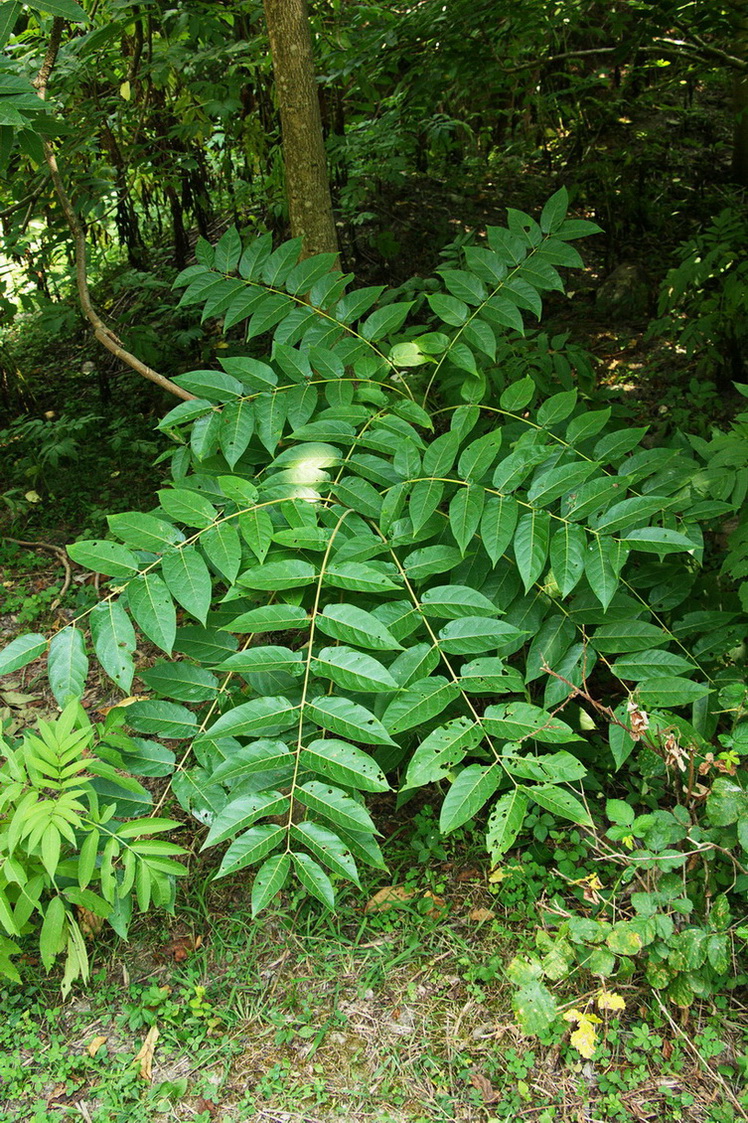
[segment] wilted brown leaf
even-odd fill
[[[94,1057],[103,1045],[107,1042],[108,1038],[105,1036],[94,1036],[85,1049],[89,1056]]]
[[[202,1096],[197,1097],[196,1107],[199,1112],[207,1112],[212,1120],[217,1115],[220,1105],[212,1101],[206,1099]]]
[[[85,938],[92,939],[101,932],[104,922],[104,918],[82,906],[77,906],[76,910],[79,926]]]
[[[402,886],[386,886],[373,895],[364,907],[364,914],[384,911],[398,904],[405,903],[418,895],[416,891]]]
[[[394,906],[411,901],[428,899],[432,901],[433,905],[425,911],[427,916],[438,918],[447,907],[446,901],[429,890],[421,891],[407,888],[403,886],[387,886],[377,892],[367,903],[364,908],[364,914],[384,911]]]
[[[156,1044],[160,1035],[159,1027],[154,1024],[149,1030],[139,1052],[134,1059],[134,1063],[140,1063],[139,1074],[143,1080],[151,1081],[152,1077],[152,1067]]]
[[[493,919],[496,914],[487,908],[479,907],[471,910],[469,914],[469,919],[476,922],[481,923]]]
[[[426,915],[433,918],[437,918],[448,908],[445,899],[432,893],[431,891],[427,890],[422,894],[422,898],[430,899],[434,905],[426,910]]]
[[[494,1090],[489,1080],[481,1073],[476,1070],[472,1070],[470,1077],[470,1082],[480,1093],[483,1099],[484,1104],[489,1104],[496,1103],[501,1098],[499,1093]]]
[[[119,708],[128,707],[134,703],[147,700],[148,696],[144,695],[135,695],[121,699],[112,706],[102,707],[96,711],[106,717],[114,708]]]
[[[202,946],[203,939],[201,935],[196,936],[190,934],[176,937],[167,944],[164,949],[165,954],[177,962],[181,962],[187,959],[191,954]]]
[[[460,870],[455,877],[455,881],[459,883],[469,881],[482,879],[483,875],[482,871],[476,868],[470,867]]]

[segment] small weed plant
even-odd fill
[[[298,239],[274,249],[267,235],[243,245],[235,229],[197,248],[197,262],[179,276],[183,307],[198,306],[204,319],[221,318],[229,343],[219,369],[191,371],[176,380],[196,397],[175,407],[158,425],[172,440],[171,479],[153,512],[111,515],[109,538],[72,544],[72,560],[110,578],[109,591],[92,610],[51,637],[22,635],[0,653],[0,673],[16,671],[46,653],[52,688],[61,706],[81,697],[91,654],[126,695],[132,688],[138,632],[164,653],[141,677],[150,695],[122,709],[131,737],[125,768],[157,758],[178,803],[208,829],[203,848],[221,847],[217,877],[254,867],[252,912],[259,913],[293,879],[330,909],[340,880],[359,884],[359,865],[384,866],[367,800],[399,777],[404,795],[434,783],[444,790],[438,829],[448,836],[480,816],[494,873],[519,840],[563,851],[568,882],[589,845],[620,869],[615,885],[596,884],[585,867],[576,908],[538,936],[537,953],[510,968],[525,1026],[542,1032],[558,1017],[548,984],[579,968],[606,984],[640,968],[668,1001],[684,1005],[735,978],[733,905],[745,900],[748,805],[741,760],[748,748],[744,677],[745,615],[731,578],[711,564],[716,527],[738,511],[746,492],[745,431],[734,430],[743,458],[722,455],[714,441],[678,437],[664,447],[590,402],[568,376],[564,390],[539,397],[536,377],[526,373],[498,390],[497,360],[542,310],[543,294],[563,288],[558,269],[580,267],[573,241],[598,230],[588,221],[568,218],[566,193],[559,191],[537,220],[510,209],[507,228],[489,227],[485,245],[464,245],[459,267],[446,267],[418,307],[378,286],[355,290],[329,254],[300,260]],[[105,829],[87,795],[77,819],[116,850],[128,890],[136,832],[169,829],[157,818]],[[118,820],[151,813],[147,797],[138,805],[121,786],[106,806]],[[574,1012],[587,1043],[610,998]],[[26,849],[48,877],[46,830],[36,826]],[[115,877],[99,908],[106,914],[125,893]],[[156,899],[168,903],[161,878]]]
[[[10,978],[21,981],[11,957],[20,950],[16,940],[37,927],[39,952],[44,967],[49,971],[59,953],[65,953],[64,995],[77,977],[88,980],[88,958],[84,936],[98,933],[105,918],[121,936],[126,936],[134,897],[143,911],[152,903],[171,908],[175,876],[186,872],[175,858],[183,849],[171,842],[145,837],[179,827],[174,820],[140,817],[126,824],[114,818],[117,804],[106,796],[115,791],[136,806],[147,792],[133,775],[120,776],[116,768],[133,770],[125,755],[132,748],[137,758],[134,771],[142,771],[143,745],[135,746],[125,734],[91,725],[77,700],[71,700],[56,721],[40,721],[36,733],[28,732],[14,743],[11,738],[0,739],[0,919],[6,936],[0,936],[0,970]]]

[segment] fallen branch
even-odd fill
[[[7,536],[3,536],[2,541],[12,543],[27,548],[45,550],[54,553],[65,570],[65,578],[59,595],[50,607],[54,608],[58,607],[70,586],[72,579],[72,569],[66,552],[64,548],[50,543],[21,540]]]
[[[81,308],[94,329],[95,338],[115,356],[142,376],[183,400],[193,400],[195,396],[142,362],[125,348],[117,336],[104,322],[93,307],[88,286],[85,233],[64,185],[51,141],[43,136],[42,141],[45,159],[53,184],[74,240],[76,267],[76,282]],[[45,58],[33,84],[41,101],[46,99],[47,86],[59,50],[64,20],[55,16]]]

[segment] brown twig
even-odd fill
[[[85,316],[93,326],[95,338],[115,356],[142,376],[183,400],[193,400],[195,396],[142,362],[123,347],[121,341],[99,316],[92,303],[87,279],[86,243],[84,230],[64,185],[52,143],[45,136],[42,140],[45,159],[53,184],[74,240],[76,267],[76,280],[80,304]],[[41,100],[46,100],[47,86],[59,49],[64,21],[61,17],[55,17],[47,49],[41,68],[33,83]]]
[[[60,593],[51,606],[53,608],[58,607],[69,588],[72,580],[72,569],[67,555],[64,548],[47,542],[22,540],[3,535],[1,540],[27,548],[45,550],[54,553],[65,569],[65,578]]]
[[[687,1049],[691,1051],[701,1064],[704,1071],[710,1075],[721,1086],[742,1119],[748,1121],[748,1114],[741,1103],[736,1097],[722,1075],[710,1067],[709,1063],[689,1037],[673,1018],[669,1010],[663,1002],[658,991],[652,990],[662,1013],[669,1023],[676,1035],[682,1039]]]

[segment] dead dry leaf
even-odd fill
[[[483,1074],[476,1070],[473,1070],[470,1075],[470,1082],[480,1093],[483,1099],[484,1104],[490,1104],[498,1102],[501,1097],[499,1093],[493,1088],[489,1080]]]
[[[100,1049],[108,1040],[107,1036],[98,1035],[94,1037],[89,1043],[86,1048],[86,1051],[90,1057],[94,1057]]]
[[[152,1068],[156,1044],[160,1035],[159,1027],[154,1024],[149,1030],[139,1052],[134,1059],[134,1063],[140,1063],[139,1075],[143,1079],[150,1082],[152,1079]]]
[[[446,901],[429,890],[421,891],[407,888],[403,886],[387,886],[377,892],[367,903],[364,908],[364,914],[384,911],[392,907],[412,901],[428,899],[433,902],[432,906],[426,910],[426,915],[437,919],[447,908]]]
[[[203,940],[201,935],[196,936],[188,934],[176,937],[167,944],[164,949],[165,954],[177,962],[181,962],[187,959],[190,955],[201,947]]]
[[[121,708],[128,707],[137,702],[148,700],[148,695],[133,695],[120,700],[113,705],[99,708],[97,712],[104,716],[107,716],[109,712],[117,708]]]
[[[93,912],[83,906],[76,906],[77,917],[80,929],[85,938],[89,939],[93,939],[101,932],[104,922],[104,918]]]
[[[416,891],[402,886],[386,886],[373,895],[364,907],[364,914],[384,911],[396,905],[405,903],[418,895]]]
[[[483,876],[482,870],[472,867],[468,867],[458,872],[454,880],[459,883],[474,880],[481,880]]]
[[[471,910],[469,914],[469,919],[478,923],[482,923],[495,918],[495,913],[487,908],[478,907]]]
[[[203,1096],[199,1096],[196,1103],[196,1107],[199,1112],[207,1112],[212,1120],[218,1113],[220,1105],[213,1101],[205,1099]]]
[[[437,918],[448,908],[445,899],[432,893],[431,891],[427,890],[422,894],[422,899],[430,899],[434,905],[426,910],[426,914],[432,918]]]

